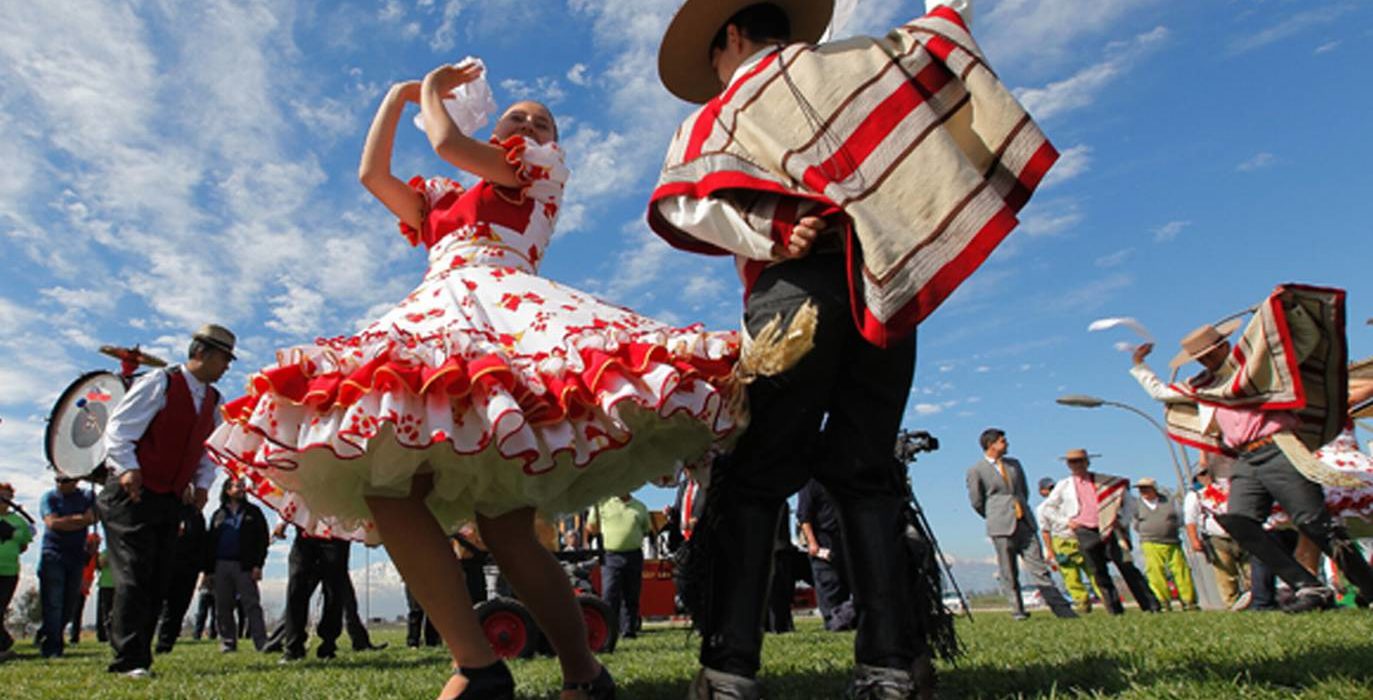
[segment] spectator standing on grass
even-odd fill
[[[0,663],[13,658],[17,655],[13,650],[14,640],[5,625],[8,615],[10,603],[17,588],[21,567],[19,557],[28,547],[33,538],[33,530],[22,516],[11,510],[10,502],[14,499],[14,487],[8,483],[0,483]]]
[[[1133,524],[1140,536],[1142,552],[1145,558],[1146,574],[1151,588],[1164,610],[1171,610],[1172,595],[1168,585],[1170,577],[1176,587],[1179,600],[1184,610],[1197,610],[1196,594],[1190,569],[1185,557],[1179,535],[1180,517],[1173,501],[1160,495],[1155,479],[1144,477],[1136,485],[1139,496],[1133,515]]]
[[[1058,568],[1064,580],[1065,585],[1078,613],[1085,614],[1091,611],[1090,589],[1095,591],[1095,583],[1090,573],[1077,540],[1067,522],[1048,512],[1043,501],[1036,507],[1036,518],[1040,527],[1047,561]],[[1038,481],[1038,493],[1047,500],[1056,482],[1049,476]],[[1100,599],[1100,592],[1096,592]]]
[[[219,420],[220,394],[213,384],[220,379],[234,360],[235,335],[221,326],[205,325],[193,335],[184,364],[148,372],[136,380],[116,407],[106,427],[105,444],[110,475],[98,498],[116,584],[111,630],[114,658],[106,670],[136,678],[148,678],[153,660],[152,645],[159,606],[174,565],[175,541],[180,525],[179,513],[188,493],[194,507],[203,508],[216,474],[215,465],[206,458],[204,443]]]
[[[201,575],[198,588],[197,609],[191,638],[198,641],[205,635],[210,639],[217,639],[217,622],[216,617],[213,584],[212,578],[207,575]]]
[[[1017,460],[1007,455],[1009,444],[1004,431],[989,427],[980,434],[979,443],[985,454],[966,472],[966,485],[970,503],[975,512],[985,520],[987,533],[996,553],[1001,584],[1011,606],[1013,619],[1026,620],[1030,616],[1025,610],[1019,583],[1020,566],[1022,562],[1027,576],[1056,616],[1066,618],[1076,617],[1070,604],[1055,585],[1048,565],[1045,561],[1033,512],[1028,503],[1028,488],[1024,470]]]
[[[102,549],[97,556],[97,572],[96,583],[97,589],[96,630],[98,642],[109,642],[115,590],[115,582],[113,570],[109,560],[108,549]]]
[[[1212,512],[1203,507],[1201,492],[1210,487],[1228,492],[1228,478],[1218,478],[1213,475],[1211,466],[1203,463],[1194,474],[1195,488],[1188,492],[1184,500],[1184,521],[1189,545],[1193,551],[1206,557],[1213,570],[1222,601],[1227,608],[1235,607],[1241,596],[1249,587],[1245,562],[1247,555],[1220,524]]]
[[[404,591],[407,607],[407,638],[406,643],[408,648],[418,648],[422,641],[425,647],[431,647],[439,645],[440,639],[439,633],[430,621],[427,615],[418,601],[411,592],[407,584]]]
[[[810,479],[798,494],[797,518],[807,548],[818,605],[826,629],[832,631],[852,630],[857,622],[852,603],[838,510],[829,494],[817,480]]]
[[[794,596],[796,576],[791,567],[792,553],[796,551],[791,539],[791,512],[789,504],[784,501],[779,518],[774,549],[773,575],[767,610],[766,631],[772,633],[786,633],[794,631],[794,623],[792,613],[792,603]]]
[[[87,529],[95,522],[94,501],[90,493],[79,488],[76,479],[58,475],[55,488],[45,493],[41,501],[40,512],[45,526],[38,574],[42,609],[41,654],[44,658],[61,657],[64,652],[63,627],[70,618],[80,592],[82,571],[86,561]]]
[[[628,493],[605,500],[593,508],[587,522],[589,531],[602,537],[605,550],[605,558],[602,572],[603,594],[611,609],[612,617],[618,615],[621,638],[636,638],[640,626],[639,607],[644,561],[642,548],[644,539],[652,534],[651,520],[646,506]]]
[[[180,512],[180,522],[175,543],[175,554],[165,594],[159,608],[159,616],[155,651],[160,654],[169,653],[173,648],[181,632],[186,614],[196,591],[208,542],[208,535],[202,511],[192,503],[183,503]]]
[[[1071,472],[1070,476],[1058,482],[1042,506],[1051,518],[1065,520],[1073,531],[1104,603],[1112,615],[1123,614],[1124,610],[1107,565],[1114,563],[1142,611],[1158,612],[1161,606],[1150,590],[1144,576],[1135,565],[1129,553],[1129,526],[1134,500],[1129,493],[1129,481],[1121,477],[1097,473],[1090,469],[1090,456],[1085,449],[1071,449],[1062,457]]]
[[[206,573],[213,576],[221,652],[236,652],[238,635],[234,625],[234,608],[237,602],[242,605],[244,619],[255,648],[261,651],[267,642],[258,584],[261,580],[269,541],[266,518],[261,509],[247,501],[245,486],[239,479],[229,478],[221,489],[221,507],[212,515],[207,550]]]

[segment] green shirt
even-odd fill
[[[108,549],[100,551],[98,562],[99,573],[97,583],[98,588],[115,588],[113,568],[109,560]]]
[[[600,503],[597,508],[593,508],[587,522],[589,526],[597,526],[598,522],[606,551],[619,552],[639,550],[645,537],[650,534],[651,526],[647,508],[642,502],[632,498],[626,503],[618,497],[613,497]]]
[[[20,569],[19,557],[21,552],[33,540],[33,530],[21,516],[13,512],[0,516],[0,519],[10,524],[15,530],[14,535],[8,540],[0,543],[0,576],[18,576]]]

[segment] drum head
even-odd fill
[[[60,474],[75,478],[88,477],[103,461],[105,456],[104,435],[110,418],[126,391],[123,381],[118,375],[104,371],[95,371],[83,375],[65,390],[54,406],[47,427],[45,445],[48,459]]]

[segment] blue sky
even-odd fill
[[[213,319],[239,333],[242,359],[222,384],[230,394],[278,347],[350,331],[405,295],[423,274],[424,255],[406,246],[388,215],[355,181],[356,164],[365,129],[386,86],[471,54],[485,59],[498,101],[542,98],[557,114],[573,174],[564,214],[543,274],[668,320],[734,327],[741,304],[730,264],[673,251],[646,231],[642,212],[671,132],[687,110],[657,84],[655,46],[677,0],[420,0],[416,2],[50,2],[0,6],[0,309],[0,480],[14,481],[29,505],[46,486],[41,441],[44,419],[55,396],[80,372],[113,365],[93,350],[102,343],[135,344],[177,359],[194,327]],[[1256,302],[1280,281],[1306,281],[1349,290],[1351,354],[1373,355],[1373,286],[1366,255],[1373,215],[1373,179],[1358,163],[1373,161],[1367,67],[1373,64],[1373,4],[1351,1],[988,0],[977,4],[974,32],[991,62],[1064,154],[1010,239],[920,330],[920,360],[905,425],[936,433],[944,447],[914,467],[915,484],[944,546],[975,578],[992,551],[963,493],[963,471],[979,456],[975,437],[986,426],[1003,427],[1032,478],[1063,473],[1054,456],[1079,445],[1103,454],[1098,467],[1134,477],[1172,473],[1161,440],[1143,421],[1122,411],[1067,409],[1052,402],[1060,393],[1086,392],[1147,407],[1113,344],[1126,336],[1086,333],[1088,323],[1102,316],[1136,316],[1159,337],[1158,369],[1190,328]],[[852,20],[840,33],[879,33],[922,10],[912,0],[859,0]],[[402,123],[394,165],[397,175],[446,173],[418,130]],[[285,547],[276,547],[268,578],[284,577]],[[671,494],[646,489],[643,500],[660,507]]]

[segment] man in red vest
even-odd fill
[[[193,505],[202,510],[215,477],[215,466],[205,455],[204,443],[219,421],[220,393],[212,386],[225,372],[234,358],[235,335],[219,325],[205,325],[193,335],[186,363],[147,373],[136,381],[114,411],[106,430],[107,465],[111,474],[98,500],[98,508],[107,533],[109,558],[116,581],[110,636],[115,658],[107,670],[138,678],[150,676],[152,633],[160,599],[169,582],[182,502],[188,498]]]

